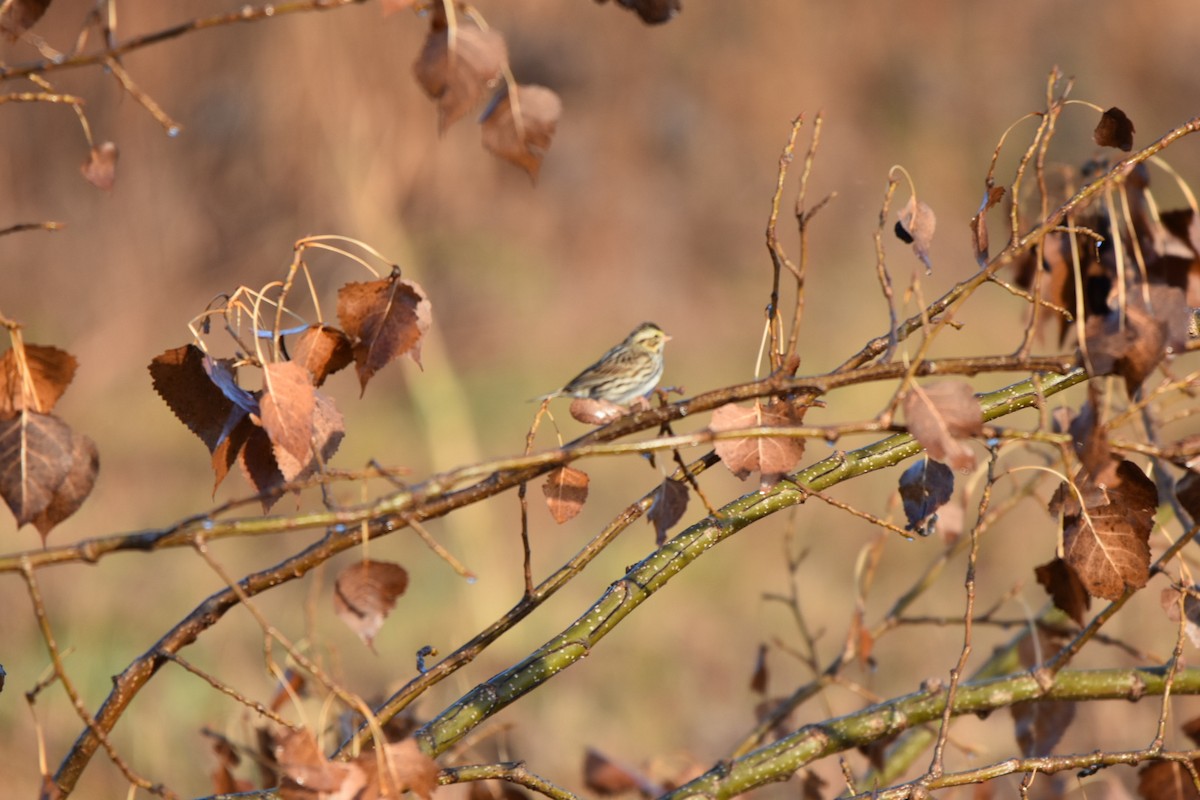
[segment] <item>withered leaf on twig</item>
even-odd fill
[[[914,383],[904,399],[904,413],[909,430],[931,457],[956,469],[967,470],[974,466],[976,457],[964,440],[981,433],[983,419],[981,406],[968,382],[948,379],[923,386]]]
[[[375,281],[345,284],[338,292],[337,313],[343,329],[352,341],[354,358],[362,390],[377,371],[392,360],[407,353],[419,366],[422,340],[431,325],[431,305],[422,288],[414,282],[400,279],[397,275]]]
[[[543,485],[547,506],[556,522],[562,524],[578,515],[587,499],[589,479],[585,472],[568,466],[562,466],[549,473]]]
[[[386,618],[395,606],[396,601],[406,590],[408,583],[408,572],[398,564],[375,560],[359,560],[348,565],[339,572],[335,583],[333,599],[335,612],[359,637],[369,647],[373,648],[373,640]]]
[[[903,472],[899,480],[899,489],[907,521],[906,530],[914,531],[923,536],[929,535],[932,522],[938,509],[949,501],[953,494],[954,482],[953,472],[944,464],[926,457],[915,463]]]

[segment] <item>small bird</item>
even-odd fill
[[[564,395],[625,405],[650,393],[657,386],[663,371],[663,352],[665,343],[671,339],[655,323],[645,322],[633,330],[622,343],[613,348],[560,389],[537,399],[544,400]]]

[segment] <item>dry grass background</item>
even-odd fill
[[[96,138],[116,140],[123,152],[115,192],[103,195],[78,177],[86,146],[67,108],[9,104],[0,114],[0,225],[56,218],[68,229],[0,238],[0,312],[25,323],[28,341],[56,344],[76,354],[82,366],[60,412],[99,443],[103,469],[89,504],[53,534],[52,543],[170,523],[212,504],[207,457],[152,393],[145,367],[153,355],[188,341],[186,322],[216,294],[281,277],[296,239],[311,232],[357,236],[396,260],[433,298],[436,325],[420,372],[407,363],[380,376],[361,400],[349,375],[331,386],[350,430],[336,463],[350,469],[373,457],[417,474],[519,450],[533,407],[524,401],[559,384],[645,318],[673,333],[665,381],[695,392],[751,377],[771,271],[762,238],[779,154],[794,114],[826,115],[813,195],[839,194],[815,225],[802,372],[823,371],[886,327],[885,308],[875,286],[871,238],[889,166],[903,162],[940,218],[933,277],[922,288],[931,297],[972,271],[967,229],[996,140],[1012,120],[1040,107],[1052,65],[1078,77],[1074,95],[1128,112],[1143,143],[1197,112],[1200,82],[1193,60],[1200,18],[1192,0],[1066,0],[1054,3],[688,1],[680,18],[653,30],[614,8],[577,0],[509,0],[479,6],[507,39],[517,78],[555,88],[566,108],[538,186],[483,152],[469,119],[437,138],[434,111],[410,77],[424,25],[405,14],[383,20],[376,4],[197,33],[132,54],[124,62],[139,84],[185,127],[172,139],[98,68],[53,75],[57,88],[85,96]],[[704,558],[576,667],[498,718],[510,753],[556,782],[578,788],[583,749],[591,745],[631,763],[713,763],[753,724],[748,680],[759,641],[796,638],[788,613],[761,593],[786,590],[782,532],[792,525],[811,552],[799,575],[825,658],[836,652],[847,624],[855,553],[876,534],[865,523],[820,505],[752,528]],[[283,588],[260,601],[281,628],[302,637],[306,602],[317,605],[316,646],[352,690],[378,697],[410,678],[420,645],[447,652],[518,599],[517,501],[509,495],[431,526],[481,577],[467,586],[407,535],[372,544],[372,555],[406,563],[414,583],[370,655],[328,613],[328,579]],[[49,612],[73,673],[94,709],[114,675],[221,582],[192,553],[130,554],[42,573]],[[116,743],[139,770],[185,794],[205,794],[209,758],[197,730],[205,724],[244,738],[244,712],[182,673],[160,676],[116,730]],[[37,781],[35,728],[21,698],[47,664],[21,583],[0,580],[0,660],[9,674],[0,702],[0,768],[8,797],[31,796]],[[419,705],[428,715],[558,631],[652,545],[652,533],[640,528],[519,629]],[[557,529],[534,507],[535,566],[540,574],[560,563],[617,509],[655,484],[658,473],[640,462],[594,463],[592,500],[584,517]],[[980,575],[984,606],[1019,580],[1027,584],[1006,617],[1043,602],[1028,570],[1052,552],[1051,527],[1035,508],[997,531]],[[910,691],[952,665],[960,633],[952,628],[895,635],[876,655],[884,668],[854,677],[882,696]],[[256,627],[246,613],[232,613],[185,655],[257,697],[270,692]],[[957,352],[1007,352],[1018,343],[1021,305],[997,292],[946,346]],[[120,2],[122,37],[237,7],[231,3]],[[881,613],[937,545],[888,542],[873,613]],[[220,545],[217,555],[234,572],[275,563],[307,535]],[[52,767],[81,727],[53,690],[36,704]],[[1081,108],[1066,113],[1055,155],[1074,163],[1091,155],[1092,116]],[[896,475],[861,479],[838,496],[886,515]],[[884,398],[875,390],[836,396],[822,420],[873,415]],[[60,1],[36,30],[66,48],[83,10]],[[77,796],[123,797],[121,777],[98,756]],[[923,610],[954,615],[961,606],[960,572],[952,572]],[[963,743],[1003,742],[1008,722],[994,719],[957,728]],[[313,259],[326,292],[362,275],[336,258]],[[1188,139],[1167,155],[1184,176],[1200,176],[1200,147]],[[776,655],[772,690],[785,693],[806,671]],[[906,284],[916,261],[896,241],[888,245],[898,283]],[[5,523],[5,551],[38,547],[35,533]],[[838,691],[812,717],[856,709],[861,699]],[[720,475],[705,479],[714,499],[750,488]],[[1080,749],[1109,744],[1085,718],[1077,727]],[[22,63],[35,55],[23,44],[0,44],[5,63]],[[1149,599],[1146,634],[1170,636]],[[1128,727],[1134,745],[1153,737],[1145,724]],[[235,475],[217,497],[244,493]]]

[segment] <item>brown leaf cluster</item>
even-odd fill
[[[1040,297],[1073,313],[1081,306],[1085,320],[1083,349],[1090,375],[1122,375],[1131,394],[1166,357],[1183,349],[1187,341],[1191,319],[1189,308],[1200,306],[1200,228],[1191,209],[1159,211],[1149,196],[1149,173],[1143,164],[1132,169],[1120,189],[1119,216],[1112,220],[1103,198],[1082,206],[1073,221],[1081,231],[1073,244],[1067,232],[1052,232],[1044,238],[1040,264],[1032,252],[1018,264],[1016,283],[1031,290],[1036,283]],[[1060,342],[1074,327],[1062,315],[1043,313],[1040,319],[1058,318]],[[1088,177],[1080,176],[1064,185],[1065,190]],[[1082,287],[1082,298],[1076,297],[1076,274]],[[1102,238],[1098,248],[1094,236]]]
[[[235,464],[260,494],[267,509],[284,486],[315,474],[334,455],[344,435],[344,421],[332,398],[318,390],[332,373],[355,363],[362,391],[378,370],[402,355],[409,355],[420,365],[420,347],[431,322],[431,304],[418,284],[401,278],[397,269],[392,275],[375,281],[345,284],[338,292],[337,314],[342,327],[315,324],[293,331],[292,358],[261,365],[261,386],[251,389],[239,375],[239,367],[254,366],[256,362],[214,358],[194,343],[169,350],[154,358],[149,367],[154,388],[181,422],[200,438],[210,452],[215,479],[214,492]],[[286,346],[279,351],[286,358]]]
[[[432,759],[421,751],[413,738],[385,745],[383,755],[371,749],[349,762],[331,761],[325,758],[311,732],[305,731],[286,731],[274,738],[273,756],[279,775],[279,795],[286,800],[397,800],[407,791],[424,800],[429,800],[437,786],[438,767]]]
[[[27,344],[14,333],[12,346],[0,359],[0,495],[16,518],[19,527],[32,522],[44,539],[54,527],[78,510],[91,493],[99,468],[99,453],[92,439],[77,432],[51,412],[73,378],[77,365],[75,357],[55,347]]]
[[[263,504],[268,508],[275,500],[266,494],[316,471],[334,454],[344,434],[343,421],[332,400],[315,389],[310,372],[295,362],[269,363],[263,371],[263,386],[257,391],[248,391],[239,384],[236,366],[230,361],[213,359],[191,343],[155,356],[149,367],[154,388],[178,419],[197,435],[210,451],[217,488],[235,462],[255,488],[264,495]]]
[[[413,65],[414,77],[429,97],[438,102],[438,126],[440,134],[490,96],[490,100],[480,120],[483,146],[495,155],[520,167],[536,180],[541,163],[553,140],[562,108],[559,96],[547,87],[508,83],[509,63],[507,46],[503,35],[494,29],[485,29],[467,15],[458,14],[451,24],[442,6],[437,5],[430,14],[430,26],[421,50]]]
[[[756,437],[717,439],[713,447],[727,468],[738,478],[744,480],[755,471],[761,473],[762,487],[767,488],[776,483],[798,464],[804,453],[804,439],[792,437]],[[714,410],[709,428],[715,432],[744,428],[792,426],[802,422],[805,410],[785,401],[774,400],[766,404],[757,400],[750,408],[728,403]]]

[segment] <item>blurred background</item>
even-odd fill
[[[919,278],[928,299],[974,271],[968,229],[996,143],[1009,124],[1043,107],[1051,68],[1075,77],[1073,96],[1129,114],[1139,147],[1200,112],[1200,76],[1193,59],[1200,28],[1194,0],[1063,0],[1053,3],[686,1],[678,19],[651,29],[612,4],[554,0],[482,1],[478,9],[506,38],[515,77],[557,90],[565,109],[538,183],[483,151],[472,115],[438,137],[435,108],[411,78],[427,23],[408,13],[383,18],[377,3],[197,32],[128,54],[124,68],[183,128],[174,138],[99,67],[50,73],[55,89],[83,96],[96,141],[114,140],[122,152],[113,192],[99,192],[79,176],[88,148],[69,106],[7,103],[0,116],[0,226],[56,219],[66,230],[0,237],[0,313],[24,323],[26,340],[72,351],[81,367],[57,412],[99,444],[102,470],[89,503],[51,534],[50,544],[171,524],[214,504],[208,454],[153,393],[145,367],[156,354],[191,341],[187,323],[218,294],[283,278],[297,238],[329,232],[362,239],[396,262],[431,297],[435,319],[420,369],[407,360],[380,373],[362,397],[349,371],[328,383],[349,430],[334,465],[352,470],[372,460],[427,473],[520,451],[535,407],[526,400],[557,388],[645,319],[671,333],[664,383],[694,393],[753,378],[772,271],[763,238],[781,150],[796,114],[825,119],[809,200],[837,193],[813,224],[801,373],[824,372],[887,328],[872,241],[890,166],[903,164],[938,217],[933,276]],[[787,532],[809,553],[795,576],[822,663],[838,653],[851,615],[856,555],[879,534],[862,519],[813,503],[746,530],[680,576],[577,666],[495,719],[502,754],[569,788],[580,789],[583,752],[590,746],[662,778],[723,758],[754,724],[750,678],[759,642],[800,646],[792,611],[763,593],[788,593]],[[258,601],[269,617],[363,697],[382,698],[412,677],[420,646],[448,653],[516,602],[521,589],[518,503],[511,493],[428,526],[480,579],[467,585],[408,533],[371,544],[370,556],[404,563],[412,585],[369,652],[329,613],[330,572],[270,592]],[[93,710],[117,673],[223,582],[191,552],[120,555],[40,572],[50,618],[72,674]],[[249,742],[250,713],[170,666],[134,703],[114,739],[136,770],[186,796],[211,792],[204,725]],[[57,688],[39,696],[32,716],[21,700],[49,663],[20,580],[0,578],[1,768],[11,797],[36,792],[39,731],[52,770],[82,726]],[[653,531],[640,523],[551,603],[419,703],[417,714],[430,716],[567,625],[653,545]],[[1055,527],[1034,499],[996,528],[983,552],[979,603],[1018,620],[1045,602],[1030,569],[1053,556]],[[555,527],[531,486],[535,578],[548,574],[627,504],[661,481],[660,470],[640,460],[591,461],[592,496],[581,518]],[[903,630],[877,645],[878,669],[856,668],[852,678],[878,697],[906,693],[954,665],[962,631],[949,627]],[[236,610],[182,655],[259,700],[273,692],[254,619]],[[995,289],[978,298],[939,353],[1006,353],[1019,344],[1025,307]],[[866,614],[876,620],[942,547],[939,541],[888,539]],[[1152,739],[1157,703],[1120,707],[1130,726],[1093,725],[1104,707],[1083,710],[1065,748],[1137,747]],[[119,39],[240,7],[232,2],[120,0]],[[305,532],[213,548],[234,575],[275,563],[316,536]],[[956,726],[955,769],[1012,751],[1007,721]],[[1094,111],[1075,105],[1063,114],[1052,158],[1073,165],[1093,155]],[[895,473],[867,477],[833,494],[874,514],[895,518]],[[879,412],[890,388],[836,394],[810,422],[862,419]],[[339,284],[369,277],[349,260],[318,253],[310,261],[329,318]],[[59,1],[33,30],[54,48],[69,50],[87,9]],[[1154,655],[1169,656],[1174,628],[1145,591],[1141,644]],[[961,562],[955,561],[919,612],[961,614]],[[76,796],[124,796],[121,775],[98,754]],[[771,695],[787,694],[809,671],[778,646],[771,651]],[[863,697],[837,688],[795,723],[861,708]],[[909,286],[920,265],[889,233],[886,244],[897,289]],[[1200,141],[1185,139],[1165,156],[1186,179],[1200,176]],[[1005,185],[1037,121],[1023,121],[999,159]],[[703,486],[716,504],[755,488],[713,471]],[[39,548],[36,532],[0,521],[5,552]],[[792,209],[797,168],[784,198],[780,240],[796,255]],[[0,43],[0,57],[11,66],[39,57],[29,43]],[[249,493],[236,473],[216,492],[216,502]],[[1162,207],[1180,206],[1180,193],[1155,172]],[[1008,634],[981,630],[976,660]],[[836,765],[821,765],[829,794],[842,787]],[[1133,771],[1094,778],[1119,793]],[[561,410],[565,439],[584,431]],[[806,461],[833,452],[814,443]],[[684,525],[705,513],[694,500]]]

